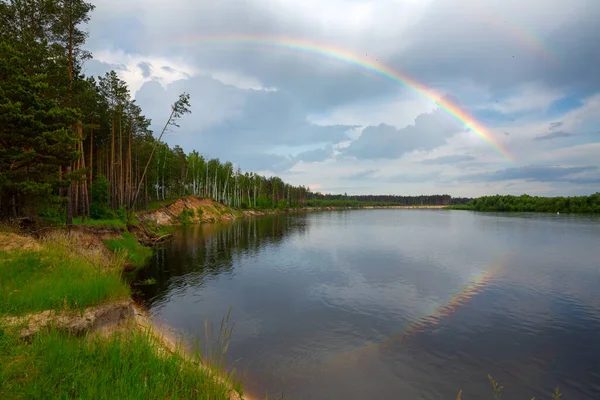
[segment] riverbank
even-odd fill
[[[442,209],[447,206],[427,205],[401,206],[374,206],[370,205],[362,206],[336,206],[269,209],[237,209],[231,208],[207,198],[188,196],[160,206],[153,210],[137,212],[137,217],[140,222],[140,230],[149,229],[154,230],[161,226],[170,226],[184,224],[208,223],[228,221],[246,217],[251,217],[284,213],[366,209]]]
[[[198,351],[184,351],[175,336],[155,325],[131,300],[131,290],[122,277],[123,269],[136,267],[132,264],[141,247],[130,233],[104,228],[75,227],[69,231],[48,230],[38,239],[14,232],[0,233],[0,357],[0,398],[21,398],[25,397],[60,398],[82,397],[87,398],[196,398],[241,399],[243,393],[234,376],[226,373],[219,359],[205,360]],[[112,243],[112,250],[107,250],[106,243]]]
[[[150,245],[167,238],[173,225],[208,223],[283,213],[356,209],[360,207],[313,207],[267,210],[236,210],[208,199],[187,197],[159,207],[155,210],[139,212],[127,223],[117,220],[103,221],[99,220],[79,221],[68,229],[58,226],[29,229],[29,236],[17,228],[5,229],[13,232],[0,232],[0,342],[0,362],[9,367],[0,372],[0,397],[20,397],[34,393],[43,397],[91,396],[101,398],[103,392],[121,397],[169,397],[168,393],[178,393],[178,398],[196,398],[199,393],[212,398],[243,399],[241,386],[234,376],[226,372],[221,359],[203,359],[200,351],[184,348],[177,336],[167,328],[155,324],[131,299],[131,290],[122,273],[144,267],[152,253]],[[169,377],[170,383],[163,389],[147,383],[141,388],[138,383],[156,380],[156,376]],[[366,208],[415,208],[395,206],[373,207]],[[98,383],[88,383],[90,375]],[[179,368],[183,371],[182,377],[175,373]],[[66,382],[74,382],[70,388]]]

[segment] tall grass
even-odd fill
[[[198,367],[200,359],[187,360],[180,352],[171,353],[160,350],[151,335],[146,332],[134,331],[126,335],[116,334],[108,338],[94,338],[83,340],[53,330],[38,334],[30,345],[0,331],[0,364],[4,366],[0,371],[0,398],[36,398],[132,399],[229,399],[229,389],[224,381],[219,382],[208,369]]]
[[[132,234],[128,232],[124,232],[121,238],[109,239],[104,241],[105,246],[114,253],[123,255],[126,259],[127,262],[137,268],[144,267],[152,255],[152,251],[151,249],[140,244]]]
[[[128,296],[130,291],[120,278],[119,259],[115,259],[112,267],[103,265],[99,258],[82,256],[72,250],[73,245],[64,237],[55,236],[44,242],[38,251],[28,251],[16,250],[0,253],[0,313],[19,315],[25,313],[50,309],[64,310],[79,309]]]
[[[14,221],[0,221],[0,232],[7,233],[18,233],[20,230],[18,223]]]
[[[500,400],[502,396],[502,390],[505,388],[496,381],[494,379],[489,373],[488,375],[488,379],[491,385],[493,398],[496,400]],[[560,392],[558,385],[552,395],[552,400],[559,400],[563,396]],[[462,398],[463,390],[460,390],[455,400],[463,400]],[[535,400],[535,398],[530,399]]]
[[[83,222],[81,217],[73,218],[73,224],[77,225],[100,226],[105,227],[126,228],[126,224],[120,219],[92,219],[86,218]]]
[[[204,338],[200,339],[197,335],[192,342],[191,352],[196,360],[200,360],[202,365],[213,371],[217,371],[220,378],[228,382],[231,387],[242,396],[243,392],[241,381],[237,379],[234,370],[227,372],[226,359],[226,355],[234,328],[234,324],[230,323],[231,307],[228,314],[222,319],[218,330],[215,334],[211,321],[206,317],[204,321]]]

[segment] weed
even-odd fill
[[[127,296],[129,292],[128,287],[121,281],[119,268],[105,268],[98,259],[81,257],[71,251],[70,246],[58,237],[47,239],[38,251],[14,250],[0,253],[0,313],[20,314],[51,309],[81,309],[107,301]]]
[[[187,208],[183,210],[180,217],[182,224],[186,225],[190,223],[192,218],[195,216],[194,209],[189,209]]]
[[[108,339],[99,337],[82,340],[64,333],[51,330],[35,336],[31,344],[27,344],[8,334],[0,334],[0,364],[4,365],[0,372],[0,398],[75,398],[106,399],[123,398],[132,399],[165,398],[194,399],[198,398],[229,399],[229,391],[225,383],[215,379],[214,372],[198,367],[200,360],[196,357],[187,362],[181,352],[169,353],[160,350],[151,333],[135,331],[125,335],[115,334]]]
[[[108,239],[104,241],[105,246],[114,253],[119,254],[124,254],[128,263],[138,268],[144,267],[152,254],[152,250],[151,249],[140,244],[132,234],[128,232],[124,232],[122,237],[114,239]]]
[[[92,219],[86,218],[83,222],[81,217],[73,218],[73,224],[78,225],[101,226],[107,227],[124,228],[127,226],[122,220],[118,219]]]
[[[493,378],[490,374],[488,374],[488,378],[492,386],[494,397],[496,399],[500,399],[501,395],[501,392],[503,388],[503,386],[500,386]]]

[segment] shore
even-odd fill
[[[195,398],[199,395],[217,399],[238,400],[245,399],[241,385],[234,376],[226,371],[221,359],[202,359],[200,353],[185,347],[179,337],[167,327],[154,323],[146,312],[133,302],[129,285],[123,279],[123,271],[138,268],[142,258],[148,259],[151,252],[137,241],[128,230],[111,227],[74,226],[71,230],[47,230],[37,239],[17,231],[0,233],[0,362],[4,366],[1,374],[0,398],[17,398],[35,393],[44,398],[82,397],[99,398],[167,398],[176,393],[178,398]]]
[[[268,215],[284,213],[324,211],[345,210],[372,209],[442,209],[448,206],[438,205],[388,206],[366,206],[356,207],[336,206],[289,208],[281,209],[234,209],[223,205],[210,199],[189,196],[185,198],[178,199],[167,205],[163,205],[151,211],[143,211],[138,213],[137,217],[144,228],[148,223],[152,226],[168,226],[184,224],[208,223],[238,219],[238,218]]]
[[[113,375],[132,357],[138,363],[152,361],[153,367],[146,371],[146,376],[174,374],[173,365],[189,374],[185,382],[173,377],[175,384],[170,390],[185,393],[209,393],[211,398],[234,400],[248,399],[234,375],[226,371],[223,360],[203,360],[199,352],[186,348],[182,339],[166,326],[154,323],[144,310],[133,302],[129,285],[123,280],[123,273],[144,267],[152,253],[151,245],[168,238],[174,225],[210,223],[282,213],[361,209],[390,209],[443,208],[443,206],[409,206],[313,207],[267,210],[236,210],[211,200],[189,196],[153,210],[140,212],[127,224],[116,221],[90,221],[64,229],[58,228],[39,231],[34,235],[5,227],[0,234],[0,279],[4,285],[0,290],[0,350],[0,362],[12,367],[3,372],[8,386],[0,389],[0,398],[43,384],[54,388],[53,379],[60,379],[51,368],[59,368],[45,355],[52,354],[52,346],[69,348],[82,357],[99,357],[112,351],[121,354],[120,361],[106,360],[88,373],[111,377],[106,384],[123,378]],[[28,367],[14,360],[26,359],[35,365],[47,365],[49,369],[30,374],[31,379],[21,382],[17,378]],[[70,364],[73,371],[84,367],[69,359],[60,359],[66,369]],[[135,388],[138,382],[133,380],[121,386]],[[59,387],[55,393],[48,393],[51,397],[65,395]],[[100,355],[92,352],[107,346]],[[144,390],[140,392],[133,395],[143,397]],[[112,392],[110,387],[97,389]],[[132,393],[121,392],[126,397]],[[38,347],[44,350],[36,353]]]

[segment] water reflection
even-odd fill
[[[229,352],[230,360],[248,373],[246,386],[252,393],[285,394],[286,398],[325,399],[401,398],[437,399],[454,398],[461,387],[471,399],[490,396],[486,373],[492,373],[506,388],[506,398],[545,398],[557,383],[570,399],[600,398],[600,340],[596,339],[600,328],[600,251],[597,245],[600,235],[600,220],[584,216],[522,215],[497,215],[431,210],[363,210],[274,216],[219,225],[208,225],[185,228],[156,252],[152,265],[141,278],[154,277],[158,284],[142,287],[142,298],[156,317],[189,334],[201,333],[205,316],[217,322],[233,307],[232,319],[236,324]]]

